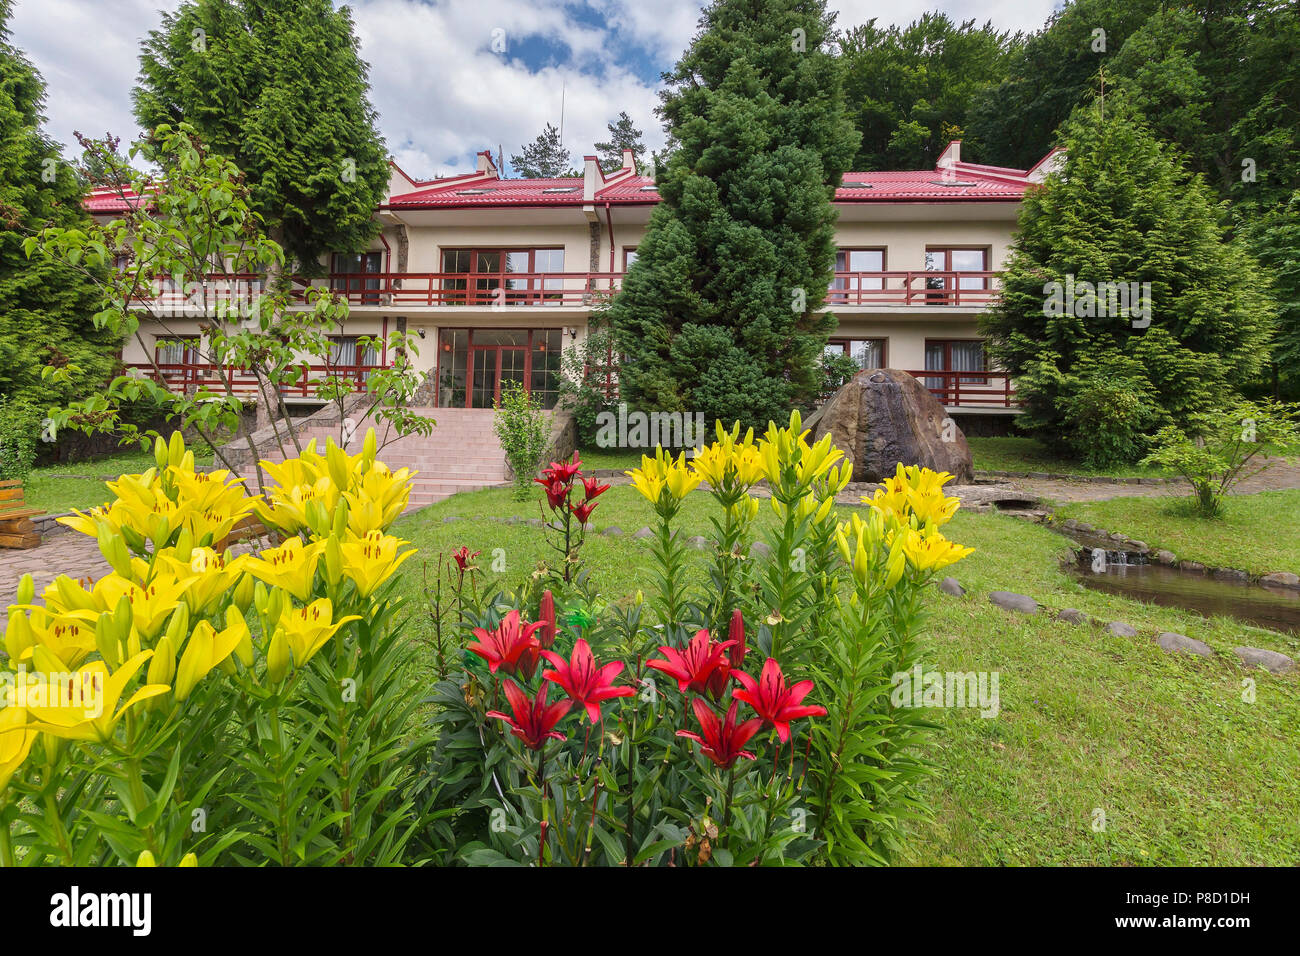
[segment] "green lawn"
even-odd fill
[[[917,864],[1293,864],[1300,834],[1300,753],[1294,745],[1294,729],[1300,721],[1300,679],[1256,672],[1257,699],[1246,705],[1231,648],[1243,643],[1300,655],[1300,640],[1222,619],[1211,620],[1085,589],[1059,570],[1063,539],[1041,527],[1001,515],[960,513],[949,529],[952,537],[979,550],[953,572],[970,591],[964,598],[933,596],[928,668],[1000,673],[1001,714],[985,720],[972,711],[933,711],[938,725],[931,754],[937,771],[925,787],[935,818],[915,824],[901,862]],[[481,564],[504,560],[506,581],[516,582],[546,556],[541,529],[484,519],[538,516],[537,503],[515,504],[504,489],[458,495],[402,520],[393,531],[417,544],[424,553],[407,564],[404,585],[412,599],[422,603],[420,565],[463,544],[482,551]],[[592,535],[583,553],[607,600],[649,587],[649,548],[628,539]],[[1141,637],[1116,638],[1100,629],[1014,615],[988,604],[987,592],[998,589],[1019,590],[1054,608],[1075,607],[1104,620],[1122,619],[1136,626]],[[606,492],[594,517],[597,530],[616,523],[628,534],[652,522],[650,507],[625,485]],[[1217,658],[1189,660],[1164,654],[1150,640],[1161,630],[1174,630],[1205,641],[1222,653]],[[679,527],[688,534],[709,534],[710,498],[698,493],[689,497]],[[426,616],[416,613],[408,626],[413,638],[426,642],[431,630]],[[1094,809],[1106,812],[1104,832],[1092,830]]]
[[[1181,559],[1200,562],[1210,566],[1234,568],[1258,574],[1280,571],[1300,572],[1300,490],[1290,489],[1227,498],[1223,515],[1212,520],[1191,515],[1182,498],[1123,498],[1064,506],[1058,509],[1060,516],[1080,519],[1111,532],[1121,532],[1154,548],[1171,550]]]
[[[1091,468],[1079,462],[1061,458],[1052,454],[1035,439],[1029,437],[1010,436],[1006,437],[972,437],[967,439],[972,452],[975,470],[1023,472],[1042,472],[1091,476],[1136,477],[1152,477],[1164,475],[1161,470],[1149,466],[1131,465],[1105,469]]]
[[[153,454],[131,449],[114,454],[72,463],[47,466],[33,469],[24,484],[24,498],[31,507],[40,508],[51,514],[67,512],[73,509],[81,510],[104,503],[111,495],[103,482],[116,479],[120,474],[141,472],[154,465]],[[200,464],[210,464],[213,456],[195,453]]]

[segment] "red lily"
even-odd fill
[[[546,493],[548,504],[553,510],[561,507],[565,501],[571,489],[570,484],[555,478],[544,472],[543,477],[535,478],[534,482],[542,485]]]
[[[572,505],[571,508],[573,514],[583,525],[587,524],[590,516],[597,504],[597,502],[585,501],[581,503]]]
[[[757,680],[740,671],[734,674],[744,688],[733,691],[734,698],[749,703],[764,721],[774,726],[782,743],[787,742],[790,737],[789,721],[799,718],[824,715],[828,712],[822,707],[799,704],[812,689],[815,683],[811,680],[800,681],[788,689],[779,664],[775,659],[768,657]]]
[[[559,481],[566,484],[571,483],[575,476],[580,474],[582,464],[576,451],[575,451],[570,461],[563,463],[551,462],[549,468],[545,469],[543,474],[547,474]]]
[[[554,599],[551,591],[547,589],[543,593],[540,603],[539,616],[539,621],[542,625],[539,634],[539,642],[542,649],[549,649],[554,643],[557,633],[556,613]]]
[[[647,666],[662,671],[677,680],[681,693],[689,690],[699,693],[707,692],[716,698],[721,696],[730,675],[730,666],[725,654],[734,642],[713,643],[707,629],[700,629],[683,652],[669,646],[662,646],[659,650],[667,660],[648,660]]]
[[[678,730],[675,735],[692,739],[700,744],[701,752],[721,769],[730,769],[738,758],[755,759],[755,755],[740,748],[761,728],[763,721],[756,717],[736,726],[738,704],[733,700],[724,721],[720,721],[711,708],[701,699],[697,697],[692,702],[696,718],[704,735],[685,730]]]
[[[585,499],[589,501],[599,496],[610,488],[610,484],[601,485],[598,478],[594,477],[586,477],[581,479],[585,489]]]
[[[547,699],[549,685],[543,682],[534,699],[529,697],[512,681],[506,679],[503,683],[505,693],[513,712],[513,717],[497,711],[489,711],[485,716],[506,721],[512,731],[529,749],[540,750],[548,739],[565,740],[565,735],[554,730],[559,721],[564,717],[572,706],[572,702],[566,699],[548,705]]]
[[[471,552],[467,546],[463,546],[451,553],[453,558],[461,571],[463,572],[470,568],[473,559],[481,554],[481,551]]]
[[[540,642],[532,634],[543,626],[543,622],[523,624],[518,610],[511,610],[495,629],[474,628],[474,635],[482,642],[469,645],[468,650],[487,660],[492,674],[500,669],[510,674],[520,671],[530,680],[536,668],[540,651]]]
[[[556,653],[544,650],[541,655],[558,669],[543,671],[543,678],[560,686],[575,703],[586,708],[587,714],[593,724],[600,720],[600,702],[606,699],[631,696],[635,693],[633,687],[617,687],[612,683],[625,665],[621,662],[613,662],[597,668],[588,643],[580,638],[575,644],[570,661],[566,661]]]
[[[735,642],[729,651],[729,662],[732,669],[738,669],[742,664],[747,651],[743,615],[739,608],[733,611],[730,622],[728,636],[730,640]]]

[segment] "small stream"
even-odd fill
[[[1080,545],[1067,571],[1087,587],[1157,605],[1186,609],[1206,616],[1223,615],[1279,632],[1300,634],[1300,590],[1285,587],[1222,579],[1149,562],[1146,554],[1116,549],[1115,542],[1100,536],[1062,529],[1053,529]]]

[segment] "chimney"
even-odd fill
[[[494,179],[499,178],[499,172],[493,158],[490,150],[484,150],[477,153],[477,160],[476,173]]]
[[[636,164],[634,153],[632,149],[622,149],[622,168],[626,170],[635,170]]]
[[[583,186],[583,201],[589,203],[594,201],[595,194],[599,186],[603,183],[604,179],[601,173],[597,157],[589,155],[584,157]]]
[[[949,143],[938,159],[936,165],[936,169],[940,169],[952,167],[961,162],[960,152],[961,140],[956,140]]]

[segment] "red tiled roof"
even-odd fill
[[[562,178],[514,179],[477,179],[432,185],[390,197],[389,206],[486,206],[525,204],[563,205],[583,201],[583,177]]]
[[[125,210],[130,205],[136,205],[141,201],[132,189],[127,188],[121,193],[114,187],[95,187],[83,201],[83,207],[91,214],[117,213]]]

